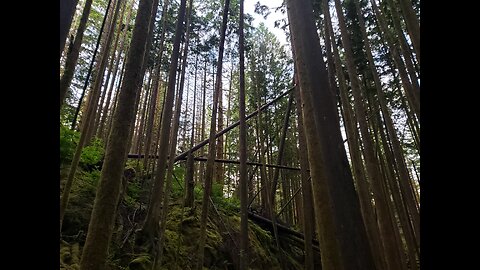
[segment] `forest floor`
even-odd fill
[[[150,179],[146,178],[133,177],[129,182],[124,195],[118,207],[116,223],[109,251],[109,255],[106,269],[112,270],[129,269],[150,269],[153,261],[153,255],[146,252],[144,248],[135,245],[135,232],[139,229],[144,218],[149,193]],[[183,200],[182,177],[177,177],[180,181],[174,182],[166,227],[164,250],[161,269],[194,269],[198,248],[197,243],[200,233],[201,200],[203,190],[195,187],[195,202],[193,207],[183,207]],[[71,194],[63,224],[60,245],[60,269],[79,269],[79,264],[95,195],[96,186],[99,180],[100,172],[98,168],[84,167],[79,169]],[[237,198],[223,198],[214,187],[212,197],[215,206],[210,205],[207,226],[207,236],[205,250],[204,269],[234,269],[234,265],[238,263],[238,253],[240,224],[239,205]],[[249,262],[248,269],[281,269],[279,252],[271,233],[249,219],[249,247],[247,255]],[[303,269],[303,250],[297,245],[292,244],[284,237],[281,241],[284,259],[288,269]],[[64,179],[68,169],[64,168],[61,172],[61,179]]]

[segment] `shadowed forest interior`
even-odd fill
[[[60,0],[60,201],[60,269],[102,270],[139,269],[228,269],[419,270],[420,264],[420,0],[414,0],[203,0]]]

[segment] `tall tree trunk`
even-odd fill
[[[203,86],[202,103],[202,107],[201,126],[201,139],[205,138],[206,118],[206,86],[207,64],[207,60],[205,57],[204,66],[204,73]],[[200,166],[199,175],[200,179],[203,179],[202,182],[204,182],[204,178],[205,165],[203,162]],[[204,157],[205,151],[203,147],[202,147],[200,151],[200,156]]]
[[[101,27],[99,31],[99,36],[97,37],[97,41],[96,43],[94,52],[88,69],[84,85],[83,86],[81,95],[72,120],[71,126],[71,130],[74,130],[77,123],[76,124],[78,116],[78,115],[82,106],[83,99],[90,80],[90,77],[92,73],[93,67],[96,57],[98,50],[100,47],[100,43],[102,39],[103,34],[107,19],[108,18],[111,11],[111,8],[112,0],[109,0],[108,4],[107,5],[106,12],[103,18]]]
[[[135,111],[135,104],[131,102],[135,98],[138,85],[141,81],[143,74],[141,74],[143,56],[145,53],[145,43],[148,39],[149,27],[149,23],[152,13],[152,4],[153,0],[140,0],[135,22],[129,54],[117,107],[112,124],[112,129],[110,134],[105,152],[105,157],[103,165],[99,184],[92,212],[85,244],[83,250],[80,265],[80,270],[97,270],[104,269],[108,251],[108,247],[111,237],[114,225],[116,208],[119,197],[123,171],[127,156],[129,134],[134,121]]]
[[[103,137],[105,142],[105,146],[108,142],[108,140],[112,125],[114,112],[115,112],[118,101],[119,94],[121,86],[125,72],[124,73],[127,61],[126,56],[123,62],[122,67],[120,74],[119,82],[116,88],[115,95],[111,110],[110,109],[109,114],[106,121],[108,122],[106,125],[106,133],[104,133],[105,137]],[[129,49],[127,45],[126,53]]]
[[[127,9],[128,1],[124,1],[122,7],[122,11],[120,15],[120,18],[118,22],[118,29],[114,40],[115,44],[113,48],[112,53],[111,59],[108,68],[107,78],[105,80],[105,88],[102,92],[102,96],[99,103],[98,108],[97,116],[95,120],[95,124],[93,129],[95,134],[99,134],[100,121],[102,116],[103,109],[104,103],[106,98],[111,99],[111,91],[107,91],[110,79],[113,71],[112,83],[110,84],[113,85],[115,81],[116,72],[118,68],[118,60],[117,62],[118,57],[114,57],[116,52],[118,56],[122,53],[119,49],[117,52],[118,45],[120,41],[120,34],[122,31],[122,26],[125,13],[126,9]]]
[[[303,213],[303,227],[305,250],[305,270],[313,270],[314,268],[313,250],[312,243],[314,232],[314,228],[313,224],[315,224],[314,219],[315,219],[313,207],[313,198],[311,184],[308,171],[309,170],[308,161],[308,155],[304,130],[301,104],[302,104],[299,85],[295,91],[296,111],[297,116],[298,144],[299,146],[298,153],[301,171],[301,179],[303,206],[304,206]]]
[[[112,72],[114,68],[114,64],[118,64],[119,63],[115,60],[119,58],[114,56],[116,55],[118,45],[120,41],[120,33],[122,32],[121,28],[122,26],[126,8],[127,8],[127,2],[123,2],[121,14],[118,23],[119,28],[116,34],[115,39],[115,44],[113,49],[106,79],[105,80],[104,91],[103,89],[102,94],[98,108],[96,118],[94,122],[93,133],[94,135],[99,133],[99,128],[105,99],[107,94],[107,90]],[[114,85],[115,80],[116,71],[112,79],[111,85]],[[108,95],[110,99],[111,93],[109,90]],[[122,51],[117,51],[119,55]],[[119,67],[115,66],[115,70]]]
[[[124,52],[125,46],[126,35],[128,31],[128,27],[123,28],[123,33],[120,39],[121,41],[119,50],[115,60],[114,69],[112,77],[112,82],[110,85],[105,103],[99,125],[97,136],[105,140],[106,135],[105,134],[105,125],[107,117],[109,113],[110,104],[113,91],[120,61],[122,57],[122,53]],[[129,24],[133,8],[133,1],[129,8],[128,14],[127,16],[126,23]],[[122,75],[123,67],[120,73]],[[125,57],[127,53],[125,49]],[[122,62],[125,63],[126,59]],[[121,82],[121,79],[118,81]]]
[[[202,203],[202,211],[200,223],[200,231],[199,248],[197,260],[197,269],[201,270],[203,266],[205,242],[206,240],[206,227],[208,212],[209,200],[214,172],[214,165],[216,141],[215,142],[216,126],[216,122],[219,94],[222,76],[222,72],[225,37],[230,0],[225,0],[223,12],[222,25],[221,24],[220,35],[219,48],[215,86],[215,90],[213,94],[212,114],[211,119],[209,135],[209,146],[205,174],[204,191]]]
[[[224,128],[223,105],[223,85],[224,84],[220,83],[218,105],[218,123],[217,130],[221,130]],[[221,163],[216,163],[215,166],[216,166],[215,171],[215,180],[214,182],[220,185],[221,185],[222,194],[223,196],[224,178],[224,171],[223,164]],[[221,136],[217,138],[216,150],[216,158],[219,159],[224,159],[224,140],[223,136]]]
[[[150,93],[151,87],[151,81],[152,77],[151,72],[147,72],[149,79],[145,78],[146,82],[142,88],[143,96],[141,96],[138,104],[139,108],[139,112],[137,116],[138,118],[137,120],[138,124],[135,131],[133,139],[133,145],[130,151],[136,153],[140,155],[141,154],[143,138],[145,134],[143,131],[144,126],[145,116],[147,113],[147,108],[149,105],[149,98],[151,97]]]
[[[186,4],[186,0],[181,0],[180,7],[178,13],[173,48],[170,63],[168,82],[162,116],[158,153],[159,157],[157,161],[154,182],[150,202],[147,211],[147,215],[143,227],[142,232],[145,236],[150,237],[156,236],[158,226],[160,219],[161,210],[160,205],[162,201],[162,197],[164,184],[164,180],[168,156],[164,153],[168,153],[169,145],[169,136],[171,131],[171,127],[173,111],[174,96],[178,63],[180,52],[180,44],[183,33],[183,25],[185,16]]]
[[[377,254],[374,258],[378,269],[385,269],[384,255],[379,236],[379,230],[376,218],[374,212],[374,208],[368,183],[365,174],[364,167],[361,155],[361,149],[359,145],[359,136],[353,111],[348,96],[348,91],[338,49],[331,41],[335,40],[329,12],[324,12],[325,18],[325,36],[327,52],[327,61],[330,62],[329,69],[333,71],[333,65],[335,68],[339,83],[339,89],[341,104],[349,149],[349,153],[352,161],[352,167],[361,209],[364,222],[372,250],[372,254]],[[328,11],[328,5],[327,1],[322,1],[323,10]],[[332,86],[337,86],[334,80],[330,82]],[[333,48],[333,60],[331,51]]]
[[[111,47],[116,26],[116,22],[119,14],[120,8],[123,4],[123,0],[118,0],[115,5],[115,9],[113,15],[110,19],[108,30],[107,30],[104,42],[101,49],[99,62],[97,62],[96,71],[96,75],[91,90],[90,90],[92,102],[89,103],[86,109],[89,110],[93,110],[93,114],[91,118],[87,119],[85,117],[84,125],[88,124],[89,128],[87,133],[86,144],[90,143],[94,134],[95,114],[97,111],[99,100],[101,93],[105,70],[107,66],[108,61]]]
[[[150,57],[153,35],[153,30],[155,26],[155,20],[158,8],[159,0],[153,0],[153,7],[151,17],[152,18],[149,22],[149,28],[148,26],[149,31],[147,37],[145,45],[145,52],[143,56],[142,65],[140,72],[142,75],[141,80],[144,80],[144,76],[148,65],[148,60]],[[135,112],[138,112],[138,106],[139,108],[141,90],[137,90],[137,95],[135,101]],[[132,126],[130,133],[129,146],[131,147],[132,142],[133,142],[132,138],[134,133],[134,126]],[[147,83],[147,87],[150,87],[150,80],[152,72],[150,70],[149,75],[149,82]],[[142,84],[140,82],[136,87],[142,88]],[[148,88],[146,92],[148,93]]]
[[[417,62],[420,64],[420,24],[418,19],[413,9],[411,1],[403,0],[398,0],[401,10],[403,14],[409,35],[412,41],[412,43],[416,53]]]
[[[239,145],[239,158],[240,164],[239,168],[240,174],[239,180],[240,188],[240,214],[241,218],[240,231],[240,244],[239,257],[240,265],[239,269],[242,270],[248,269],[249,262],[247,254],[248,250],[248,219],[247,206],[248,202],[247,191],[247,145],[247,128],[245,116],[246,112],[245,105],[245,88],[244,47],[245,40],[244,39],[244,1],[240,0],[239,32],[239,48],[240,70],[240,76],[239,80],[240,84],[239,89],[239,118],[240,122]],[[220,126],[220,117],[219,120],[219,130]],[[221,80],[220,76],[217,80]]]
[[[390,35],[390,31],[387,26],[387,24],[375,1],[376,0],[370,0],[371,3],[380,28],[384,35],[384,39],[390,49],[394,62],[397,67],[407,99],[410,105],[417,116],[420,117],[420,100],[415,98],[415,90],[412,85],[405,70],[406,70],[404,63],[400,56],[399,52],[394,44],[395,43],[392,36]]]
[[[360,129],[360,132],[364,148],[364,153],[367,172],[371,185],[375,202],[375,206],[377,210],[380,233],[385,253],[385,258],[387,269],[401,269],[400,255],[397,248],[398,244],[394,237],[394,225],[390,217],[391,213],[389,212],[388,203],[389,198],[383,193],[385,183],[380,172],[378,161],[375,155],[373,141],[367,125],[367,119],[365,114],[366,110],[362,98],[359,80],[357,76],[357,71],[355,66],[353,53],[349,34],[347,30],[342,8],[339,0],[335,0],[335,6],[338,17],[341,33],[342,42],[345,48],[347,69],[350,79],[354,98],[355,110]]]
[[[146,139],[144,151],[145,155],[143,166],[144,170],[146,170],[151,150],[152,134],[155,115],[155,108],[157,103],[157,99],[159,84],[161,77],[160,70],[161,72],[161,65],[163,57],[164,47],[166,28],[166,21],[168,8],[169,4],[169,0],[165,0],[163,4],[162,12],[161,27],[162,30],[159,43],[159,49],[158,58],[156,63],[155,72],[153,80],[153,85],[152,100],[151,105],[146,131]]]
[[[387,142],[387,139],[383,129],[379,129],[379,133],[381,138],[384,151],[384,160],[381,160],[386,168],[385,170],[389,176],[386,180],[389,180],[389,185],[393,199],[405,240],[410,259],[411,260],[415,260],[415,256],[419,254],[419,247],[418,242],[415,241],[415,237],[406,208],[401,196],[401,192],[399,188],[394,166],[395,163],[391,149]],[[415,264],[410,267],[410,269],[417,269]],[[376,122],[380,122],[380,115],[378,121]]]
[[[172,180],[174,172],[174,165],[175,161],[173,157],[175,156],[176,152],[178,135],[179,123],[181,111],[185,77],[185,71],[187,67],[188,47],[189,43],[190,23],[190,17],[192,6],[192,0],[189,0],[189,4],[186,19],[186,25],[187,31],[185,37],[184,50],[183,52],[182,67],[178,97],[175,103],[175,110],[171,133],[170,134],[169,156],[166,177],[166,181],[165,192],[163,196],[161,219],[158,234],[159,238],[156,252],[157,252],[154,263],[154,270],[160,270],[162,256],[163,254],[163,244],[165,240],[165,234],[170,197],[170,192],[172,188]],[[186,0],[183,0],[179,9],[185,13],[185,4]],[[180,14],[183,23],[185,15],[184,13],[182,17]]]
[[[71,25],[73,17],[75,13],[76,7],[78,3],[78,0],[60,0],[60,49],[59,58],[60,58],[65,46],[66,41]]]
[[[86,27],[91,8],[92,0],[86,0],[78,28],[76,32],[73,44],[69,50],[65,63],[64,72],[60,80],[60,109],[64,102],[74,74],[75,69],[78,59],[84,34]],[[62,0],[60,2],[68,2]]]
[[[84,146],[88,141],[88,137],[91,126],[91,121],[94,117],[95,108],[94,104],[98,98],[100,93],[101,76],[97,76],[93,87],[91,93],[92,93],[90,101],[87,107],[85,118],[85,124],[84,129],[81,133],[79,141],[75,150],[75,153],[71,164],[69,173],[61,199],[60,210],[60,233],[62,227],[63,219],[68,202],[70,193],[74,178],[80,159],[81,154]],[[107,56],[108,52],[108,46],[105,52],[101,54],[100,63],[100,69],[104,68],[106,65]],[[119,5],[122,0],[119,0]],[[108,44],[108,37],[106,43]]]
[[[270,187],[268,186],[268,182],[266,166],[261,166],[260,169],[261,195],[261,200],[262,210],[261,212],[269,218],[271,218],[269,214],[271,205],[269,196],[270,192]],[[265,155],[266,151],[265,146],[264,126],[261,115],[260,113],[256,115],[256,136],[258,148],[258,152],[259,160],[261,164],[266,164],[266,160]],[[256,74],[255,55],[252,55],[251,60],[251,79],[254,91],[256,92],[257,110],[259,110],[262,104],[261,97],[260,88],[258,82],[258,77],[254,75]]]
[[[310,1],[301,1],[287,0],[287,11],[291,28],[292,46],[295,52],[295,64],[297,69],[303,108],[304,123],[314,198],[317,227],[321,249],[322,263],[322,269],[327,270],[336,269],[376,269],[370,249],[361,215],[360,208],[342,139],[336,105],[335,93],[330,89],[325,65],[322,58],[321,49],[313,17],[313,7]]]
[[[128,50],[128,44],[126,48],[125,47],[126,35],[128,31],[128,26],[123,29],[123,35],[122,33],[120,48],[114,64],[115,68],[113,74],[113,78],[109,88],[105,106],[104,105],[102,116],[100,121],[99,130],[97,136],[104,139],[105,142],[108,135],[105,131],[105,124],[107,120],[109,114],[113,114],[113,109],[109,113],[109,108],[115,106],[110,106],[113,91],[120,61],[122,58],[122,53],[124,53],[124,58],[122,66],[120,73],[120,77],[118,81],[120,85],[122,77],[126,61],[127,61],[126,57]],[[133,9],[134,1],[129,5],[129,9],[125,23],[129,26]],[[120,86],[119,84],[116,88],[116,93]]]
[[[194,157],[191,151],[190,151],[187,159],[187,163],[186,167],[187,167],[185,179],[185,193],[184,206],[189,207],[193,207],[194,201],[194,183],[195,185],[194,177],[195,169],[193,157]],[[195,129],[196,123],[195,125],[196,102],[196,96],[197,92],[196,90],[197,82],[198,60],[198,53],[196,56],[195,62],[194,85],[193,107],[192,120],[192,127],[190,139],[190,150],[194,144],[195,133]]]
[[[396,33],[397,38],[400,48],[405,61],[404,60],[408,72],[413,89],[414,98],[420,102],[420,87],[418,83],[418,77],[414,66],[414,62],[410,47],[406,40],[401,24],[399,16],[397,12],[395,3],[391,0],[386,0],[390,6],[391,16],[392,14],[393,27]]]
[[[359,18],[360,27],[363,37],[367,56],[372,73],[376,89],[378,99],[385,122],[389,137],[393,147],[393,153],[398,170],[399,176],[399,181],[403,196],[407,204],[409,214],[410,214],[417,239],[420,239],[420,218],[415,204],[415,200],[413,192],[409,187],[410,178],[408,172],[407,166],[403,154],[403,150],[401,146],[392,120],[391,115],[386,103],[386,99],[383,91],[382,90],[382,86],[380,78],[375,66],[372,52],[366,31],[364,21],[360,11],[360,7],[357,1],[355,1],[357,9],[357,15]]]

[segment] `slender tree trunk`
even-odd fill
[[[218,105],[218,125],[217,130],[221,130],[224,128],[223,105],[223,88],[222,83],[220,83]],[[216,163],[215,166],[216,166],[215,171],[215,183],[220,184],[222,187],[222,193],[223,195],[224,177],[224,171],[223,164],[221,163]],[[223,136],[221,136],[217,138],[216,156],[217,159],[223,159],[224,157],[224,140]]]
[[[327,270],[336,269],[376,269],[370,249],[361,215],[360,208],[342,139],[336,105],[335,93],[330,89],[326,69],[322,57],[320,45],[313,17],[313,9],[311,1],[299,1],[287,0],[287,9],[292,35],[292,46],[295,52],[295,64],[297,69],[303,108],[304,124],[312,183],[317,226],[321,248],[322,264],[322,269]]]
[[[125,13],[127,6],[127,2],[123,2],[122,9],[118,25],[119,29],[116,34],[115,40],[115,44],[113,49],[111,58],[106,79],[105,80],[104,90],[102,91],[102,95],[98,107],[98,111],[94,122],[95,124],[93,130],[93,134],[99,134],[99,127],[103,109],[105,99],[107,94],[107,90],[114,66],[114,63],[118,65],[118,62],[114,60],[119,59],[115,55],[118,45],[120,41],[120,37],[121,29]],[[116,71],[112,79],[111,85],[114,85]],[[108,95],[110,99],[111,93],[109,90]],[[118,54],[122,53],[118,50]],[[117,69],[117,66],[114,67]]]
[[[178,62],[180,51],[180,44],[183,31],[183,25],[185,16],[186,4],[186,0],[182,0],[180,6],[178,13],[173,48],[170,63],[168,82],[168,87],[166,91],[165,102],[162,116],[158,150],[159,158],[157,161],[154,181],[150,203],[147,210],[147,214],[142,232],[146,234],[145,236],[151,237],[155,237],[160,219],[160,206],[162,199],[165,174],[168,156],[164,154],[169,150],[169,137],[171,130],[171,125],[172,121],[175,86],[176,80],[175,81],[178,66]]]
[[[419,102],[420,100],[420,87],[418,83],[418,77],[414,66],[415,62],[414,62],[410,47],[406,40],[401,24],[399,16],[397,12],[395,3],[391,0],[386,0],[390,6],[391,16],[392,14],[393,27],[396,33],[397,38],[400,46],[400,50],[405,60],[405,64],[408,72],[413,89],[413,94],[415,99]],[[416,59],[419,60],[419,58]]]
[[[418,19],[413,8],[411,1],[403,0],[398,0],[401,10],[403,14],[409,35],[412,41],[412,43],[416,53],[417,62],[420,64],[420,24]]]
[[[360,86],[356,68],[353,60],[354,58],[351,45],[350,36],[347,31],[344,17],[340,2],[339,0],[335,0],[335,6],[337,13],[341,32],[342,42],[344,46],[346,55],[347,70],[351,81],[355,105],[355,110],[360,129],[364,150],[367,171],[372,189],[378,216],[380,233],[385,253],[385,258],[387,269],[401,269],[400,255],[397,248],[398,244],[395,240],[394,235],[394,225],[391,220],[388,205],[388,199],[383,191],[384,181],[382,178],[377,158],[375,156],[373,142],[369,131],[365,114],[365,108],[362,99]]]
[[[202,211],[200,223],[200,231],[199,248],[197,260],[197,269],[201,270],[203,266],[205,242],[206,240],[206,226],[208,213],[209,199],[211,192],[212,179],[214,174],[214,165],[216,141],[215,142],[217,107],[218,109],[218,103],[222,74],[223,59],[225,38],[230,0],[225,0],[223,14],[222,23],[220,33],[219,52],[218,56],[215,89],[213,96],[212,112],[209,135],[209,146],[205,174],[204,191],[202,205]]]
[[[335,39],[333,33],[333,29],[331,25],[330,12],[324,12],[325,18],[325,34],[327,53],[327,61],[331,63],[328,70],[333,70],[333,62],[335,62],[335,68],[339,83],[340,94],[343,116],[346,132],[349,148],[349,152],[352,162],[352,167],[355,180],[364,222],[372,250],[372,254],[376,254],[375,258],[375,262],[378,269],[383,269],[385,264],[383,252],[379,236],[379,230],[375,215],[371,197],[369,189],[369,185],[365,176],[364,167],[361,155],[361,149],[358,143],[359,136],[353,111],[348,96],[348,92],[339,54],[338,49],[335,45],[330,42]],[[328,6],[326,1],[322,1],[323,10],[329,11]],[[336,86],[334,79],[330,84]],[[333,51],[333,58],[332,60],[331,52],[332,47]]]
[[[106,133],[104,133],[105,138],[104,136],[105,145],[108,144],[108,140],[112,125],[113,117],[118,102],[119,90],[121,88],[122,80],[123,82],[124,73],[127,61],[126,56],[123,62],[122,67],[122,68],[120,72],[120,76],[118,85],[117,86],[115,91],[115,95],[113,103],[109,112],[109,114],[106,120],[108,122],[106,125]],[[127,50],[125,51],[128,51],[128,47]]]
[[[124,2],[121,15],[120,14],[120,19],[118,22],[118,26],[119,28],[115,37],[115,44],[112,51],[112,54],[108,68],[107,78],[105,80],[104,90],[102,92],[102,96],[99,103],[98,108],[97,114],[94,122],[95,124],[93,128],[93,135],[99,135],[100,120],[102,116],[103,108],[106,96],[110,99],[111,97],[111,91],[108,91],[108,95],[107,92],[108,85],[110,78],[115,65],[115,71],[118,69],[118,62],[115,60],[118,59],[115,55],[118,46],[123,19],[128,3]],[[116,72],[115,72],[112,81],[111,85],[113,85],[115,81]],[[118,50],[118,54],[122,53]]]
[[[78,1],[79,0],[60,0],[60,49],[59,58],[60,58],[65,46],[66,41],[71,25]]]
[[[133,153],[141,154],[141,150],[143,149],[142,144],[145,133],[144,132],[145,119],[147,112],[148,114],[147,109],[149,106],[149,100],[151,96],[150,94],[151,86],[151,82],[152,76],[151,72],[146,71],[149,74],[144,93],[144,95],[140,114],[138,115],[139,119],[139,124],[136,130],[136,136],[134,142],[134,144],[131,151],[135,152]]]
[[[277,247],[280,253],[280,259],[283,269],[286,269],[286,262],[281,247],[278,233],[276,223],[277,216],[275,208],[275,201],[277,185],[280,171],[279,172],[279,168],[275,168],[272,181],[272,186],[270,192],[270,202],[269,215],[272,221],[274,232],[274,236],[276,241]],[[292,104],[293,100],[293,93],[291,93],[289,98],[284,120],[283,123],[282,133],[280,138],[280,142],[277,159],[276,165],[281,166],[283,162],[286,134],[288,128],[291,109]]]
[[[185,179],[185,193],[184,206],[189,207],[193,207],[194,201],[194,183],[195,185],[194,177],[195,169],[193,155],[191,150],[187,158],[187,163],[186,167],[187,167]],[[195,65],[194,84],[193,108],[192,119],[192,127],[190,139],[190,149],[193,147],[195,135],[195,127],[196,99],[197,90],[196,92],[197,81],[198,61],[198,55],[196,55]]]
[[[164,47],[166,28],[166,21],[168,8],[169,4],[169,0],[165,0],[163,4],[162,13],[161,26],[161,30],[162,28],[159,44],[159,51],[155,71],[153,82],[153,86],[152,99],[150,111],[148,118],[146,133],[145,151],[145,158],[143,163],[143,167],[146,171],[148,162],[148,156],[151,151],[151,147],[153,126],[155,115],[155,108],[157,103],[157,99],[159,84],[161,77],[160,70],[161,72],[161,64],[163,57]]]
[[[72,120],[71,126],[71,130],[74,130],[77,121],[78,115],[82,106],[83,99],[86,92],[87,87],[90,80],[90,77],[92,73],[93,67],[100,44],[104,32],[105,24],[106,26],[107,17],[109,17],[109,13],[111,12],[111,8],[112,0],[109,0],[106,10],[106,12],[103,18],[102,24],[100,29],[95,48],[87,73],[84,85],[83,86],[81,95]]]
[[[75,69],[78,59],[85,30],[91,8],[92,0],[86,0],[78,28],[76,32],[73,44],[66,57],[64,72],[60,80],[60,109],[64,102],[74,74]],[[62,0],[60,2],[68,2]]]
[[[206,85],[207,65],[207,61],[205,57],[204,66],[204,76],[203,83],[202,106],[201,127],[201,139],[205,139],[206,116]],[[202,182],[204,182],[204,179],[205,164],[201,163],[200,166],[199,174],[200,179],[203,179]],[[205,154],[203,146],[200,151],[200,156],[204,156]]]
[[[268,187],[267,178],[266,166],[261,166],[260,169],[261,195],[262,214],[264,214],[267,218],[271,218],[270,214],[270,205],[269,201],[270,187]],[[264,125],[262,121],[262,114],[257,114],[255,119],[256,123],[255,127],[257,136],[256,137],[258,153],[259,160],[261,164],[266,164],[265,155],[266,151],[265,147]],[[256,74],[255,55],[250,56],[251,62],[251,75],[252,87],[256,93],[257,107],[257,111],[261,106],[261,97],[260,88],[258,82],[258,77],[254,75]]]
[[[161,265],[161,261],[163,253],[163,244],[165,240],[165,232],[169,208],[170,194],[172,186],[172,182],[174,166],[174,157],[176,153],[180,114],[181,114],[181,109],[184,87],[185,75],[185,71],[187,67],[188,47],[189,43],[190,23],[190,17],[192,6],[192,0],[189,0],[189,5],[186,20],[186,25],[187,31],[185,37],[183,56],[182,70],[178,95],[175,105],[175,112],[170,136],[169,155],[166,178],[166,183],[165,192],[163,197],[162,212],[159,231],[158,233],[159,237],[157,248],[157,255],[154,262],[154,269],[159,270]],[[180,10],[185,13],[185,4],[186,0],[182,0]],[[178,16],[180,17],[183,23],[183,18],[185,14]]]
[[[148,59],[150,58],[151,48],[155,23],[155,19],[158,7],[159,0],[153,0],[153,7],[151,17],[152,18],[149,22],[149,28],[148,26],[149,31],[147,37],[145,45],[145,52],[143,56],[142,65],[140,72],[142,75],[142,81],[144,80],[144,76],[148,65]],[[139,88],[135,101],[135,112],[138,112],[138,109],[140,101],[140,95],[142,91]],[[135,126],[133,126],[130,132],[129,147],[131,147],[133,141],[132,138],[134,134],[134,130]],[[152,72],[150,70],[149,75],[149,80],[147,84],[147,88],[150,87],[150,80]],[[136,87],[142,88],[142,84],[140,82]],[[148,98],[148,88],[146,92]],[[138,143],[137,139],[134,141]],[[143,139],[143,136],[139,137]],[[142,116],[144,115],[142,112]]]
[[[299,153],[298,153],[301,171],[301,179],[303,206],[303,226],[305,250],[305,270],[313,270],[314,268],[313,250],[312,243],[314,232],[314,228],[313,224],[315,224],[314,219],[315,219],[313,205],[313,198],[311,184],[308,171],[309,170],[308,161],[308,155],[304,130],[302,110],[301,106],[302,102],[301,100],[299,86],[298,87],[295,92],[296,110],[297,118],[298,118],[297,122]]]
[[[122,77],[126,61],[127,61],[126,57],[128,50],[128,44],[126,49],[125,47],[126,35],[128,31],[128,26],[123,29],[123,35],[122,33],[120,48],[114,64],[115,68],[113,74],[113,78],[109,88],[105,106],[104,106],[102,115],[99,126],[98,137],[103,138],[105,142],[108,135],[105,131],[105,124],[109,114],[109,109],[111,107],[113,108],[114,106],[110,106],[111,98],[113,91],[120,61],[122,57],[122,53],[124,53],[124,58],[121,71],[120,72],[120,77],[118,81],[120,85]],[[126,21],[125,22],[127,26],[129,25],[131,18],[134,2],[129,5],[129,9]],[[119,84],[116,89],[121,88]],[[112,112],[110,114],[113,114],[113,110]]]
[[[384,39],[390,49],[394,62],[397,67],[407,99],[410,105],[417,116],[420,117],[420,100],[416,99],[413,87],[411,83],[405,70],[406,69],[397,49],[394,44],[394,41],[387,26],[385,19],[380,11],[377,6],[375,0],[370,0],[371,3],[380,28],[384,35]]]
[[[395,163],[391,149],[387,142],[387,138],[382,129],[379,129],[379,133],[381,137],[385,156],[384,161],[385,170],[389,176],[386,180],[389,180],[389,185],[393,199],[393,200],[398,216],[405,240],[410,259],[415,260],[415,256],[419,254],[419,247],[418,242],[415,241],[415,237],[406,208],[401,196],[401,192],[399,188],[394,166]],[[417,269],[416,264],[412,265],[410,269]],[[377,120],[380,122],[380,119]]]
[[[239,115],[240,125],[239,142],[240,176],[239,180],[240,188],[240,214],[241,218],[240,231],[240,244],[239,257],[240,265],[239,269],[242,270],[248,269],[249,262],[247,254],[248,250],[248,233],[247,192],[247,145],[247,126],[245,116],[246,112],[245,105],[245,88],[244,47],[244,1],[240,0],[239,32],[239,48],[240,70],[240,76],[239,80],[240,84],[239,93]],[[220,101],[220,114],[222,111]],[[220,124],[220,117],[219,120],[219,129],[221,129]],[[221,80],[220,76],[216,80]]]
[[[152,13],[152,4],[153,0],[140,0],[132,36],[131,46],[129,51],[128,62],[126,65],[125,73],[119,97],[118,106],[115,112],[111,131],[105,153],[105,158],[101,174],[100,181],[96,195],[85,244],[83,250],[80,265],[80,270],[97,270],[104,269],[108,251],[108,247],[111,237],[114,225],[116,208],[119,197],[123,171],[127,155],[129,134],[134,120],[135,112],[135,104],[131,102],[135,98],[138,84],[140,83],[143,76],[140,72],[142,68],[142,60],[145,53],[145,43],[148,38],[148,28]]]
[[[408,207],[408,211],[412,219],[413,225],[417,239],[420,239],[420,219],[418,211],[415,204],[415,199],[409,185],[410,179],[402,148],[394,127],[390,112],[387,106],[385,96],[383,92],[380,78],[375,66],[373,56],[366,31],[364,21],[360,11],[360,7],[357,1],[355,1],[357,8],[357,12],[364,41],[367,56],[372,73],[377,92],[376,91],[378,99],[385,122],[389,137],[393,147],[393,153],[398,170],[400,187],[401,187],[403,195]]]
[[[115,9],[113,15],[110,19],[108,30],[107,30],[104,42],[101,49],[99,62],[97,63],[96,70],[97,73],[95,77],[94,82],[90,91],[91,95],[92,102],[88,104],[86,110],[93,110],[93,116],[87,120],[85,117],[84,125],[88,123],[89,127],[87,133],[86,144],[90,143],[94,134],[95,114],[96,114],[102,89],[102,85],[104,78],[105,69],[106,69],[109,57],[111,46],[113,39],[117,19],[119,14],[120,8],[123,4],[122,0],[118,0],[115,5]]]
[[[101,76],[97,76],[93,87],[91,93],[92,93],[90,101],[87,107],[85,118],[85,124],[84,129],[81,133],[79,141],[77,145],[73,159],[71,164],[69,173],[61,199],[60,210],[60,233],[62,227],[63,219],[68,202],[71,189],[76,171],[84,145],[88,142],[89,129],[91,128],[91,119],[93,119],[95,110],[94,107],[94,103],[98,100],[100,88],[101,80]],[[104,68],[106,65],[107,56],[108,52],[108,45],[106,51],[106,52],[101,54],[100,63],[100,69]],[[108,38],[106,44],[108,44]],[[114,19],[116,18],[114,15]]]

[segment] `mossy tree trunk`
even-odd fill
[[[80,266],[80,270],[99,270],[104,269],[107,256],[109,243],[111,238],[114,225],[116,209],[119,197],[123,172],[128,152],[128,143],[129,135],[135,116],[135,104],[130,101],[135,99],[138,84],[140,83],[143,76],[140,72],[142,70],[143,58],[146,49],[145,42],[147,41],[149,32],[149,22],[152,18],[152,6],[153,0],[140,0],[134,27],[131,44],[122,85],[119,96],[118,104],[115,113],[111,131],[105,153],[105,157],[98,188],[94,204],[85,244],[83,250]]]
[[[60,206],[60,232],[61,232],[65,211],[68,204],[70,192],[73,184],[74,178],[80,159],[81,155],[84,145],[89,142],[89,138],[90,130],[92,128],[92,119],[94,119],[95,108],[95,104],[99,97],[100,93],[100,85],[102,81],[102,76],[99,74],[97,74],[91,92],[91,97],[88,105],[86,108],[86,115],[84,116],[85,122],[84,128],[81,133],[80,138],[75,150],[67,180],[65,186],[61,199]],[[104,69],[107,63],[107,57],[108,53],[109,43],[112,40],[107,37],[103,51],[100,56],[99,63],[99,69]],[[121,0],[118,1],[117,6],[120,6]],[[117,11],[115,15],[119,14]],[[112,19],[115,20],[116,16]],[[112,31],[114,29],[109,29]]]

